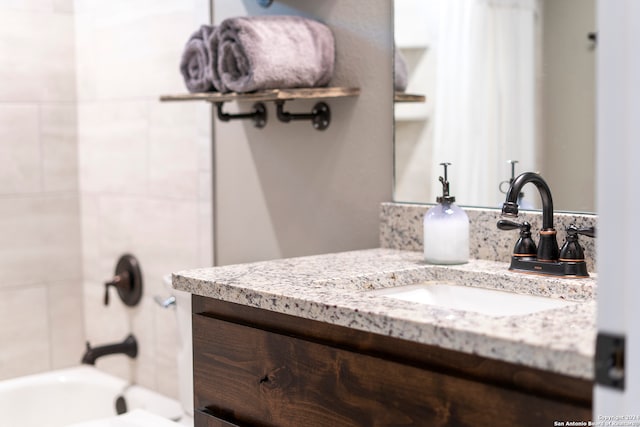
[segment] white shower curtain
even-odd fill
[[[520,160],[516,172],[535,170],[538,101],[536,82],[540,44],[541,13],[539,0],[446,0],[441,3],[438,36],[433,155],[433,164],[447,161],[453,163],[449,178],[452,182],[451,191],[459,204],[473,206],[499,205],[505,198],[498,190],[499,182],[509,178],[510,168],[506,161],[512,159]],[[436,182],[433,188],[436,194],[441,194],[441,185]]]

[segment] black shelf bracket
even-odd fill
[[[287,123],[293,120],[311,120],[313,127],[317,130],[324,130],[328,128],[331,120],[331,115],[329,106],[323,102],[317,102],[310,113],[295,114],[284,111],[284,105],[285,101],[279,100],[281,101],[275,101],[277,109],[277,116],[280,121]]]
[[[223,112],[223,106],[224,102],[215,102],[217,109],[217,115],[218,119],[222,121],[227,122],[231,120],[241,119],[249,119],[253,120],[255,128],[262,128],[266,125],[267,119],[267,111],[264,103],[260,102],[253,104],[253,112],[247,113],[231,114]]]

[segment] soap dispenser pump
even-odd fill
[[[433,264],[462,264],[468,262],[469,256],[469,220],[467,215],[461,208],[454,204],[456,198],[449,194],[450,184],[447,177],[447,168],[452,163],[440,163],[444,168],[444,177],[440,176],[439,180],[443,188],[443,194],[436,199],[437,204],[429,209],[424,217],[424,261]]]

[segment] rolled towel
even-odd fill
[[[214,89],[211,76],[209,42],[211,34],[214,32],[214,26],[202,25],[199,29],[192,34],[187,42],[181,58],[180,69],[187,88],[191,92],[203,92],[210,91]]]
[[[276,88],[290,88],[327,86],[333,74],[335,59],[335,42],[332,32],[326,25],[313,20],[295,16],[257,16],[231,18],[223,20],[210,39],[212,79],[215,87],[222,92],[246,92]]]

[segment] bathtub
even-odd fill
[[[118,425],[145,426],[143,419],[156,420],[156,424],[179,427],[179,425],[168,421],[179,419],[182,415],[182,408],[177,401],[140,386],[128,386],[124,380],[102,372],[91,366],[82,366],[0,381],[0,426],[25,427],[59,427],[73,425],[77,427],[83,426]],[[121,417],[116,417],[115,401],[122,393],[129,412]]]

